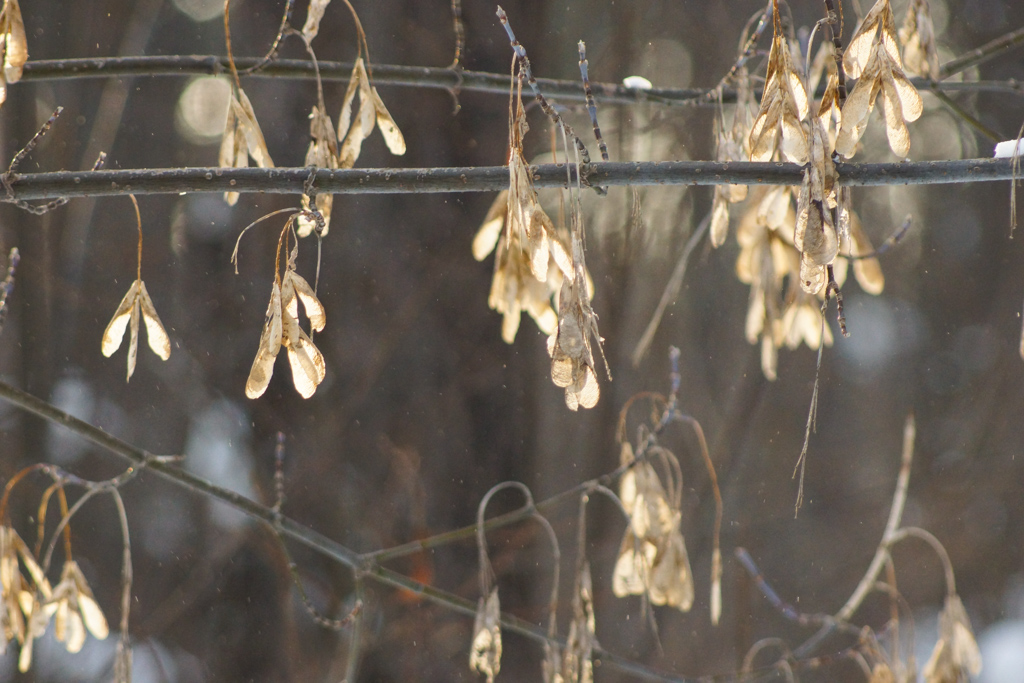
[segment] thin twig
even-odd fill
[[[875,584],[880,573],[889,557],[889,549],[897,539],[903,512],[905,507],[916,434],[915,416],[909,415],[905,423],[900,468],[889,516],[880,542],[870,565],[859,583],[847,601],[834,616],[837,621],[844,622],[848,621],[860,606]],[[818,644],[832,632],[832,628],[826,625],[793,652],[798,657],[807,656]]]
[[[657,307],[633,353],[632,358],[633,366],[638,367],[641,361],[648,351],[662,320],[665,310],[674,302],[680,291],[692,253],[709,228],[712,215],[710,211],[697,227],[687,242],[667,283]]]
[[[936,89],[933,93],[953,114],[961,119],[970,126],[993,142],[998,143],[1002,141],[1003,137],[987,126],[976,117],[969,113],[954,100],[945,93]]]
[[[117,683],[129,683],[131,679],[132,661],[132,655],[129,631],[129,623],[131,608],[131,591],[133,580],[133,570],[130,539],[127,515],[120,493],[116,487],[112,487],[110,493],[118,510],[118,514],[123,541],[123,551],[122,558],[120,635],[115,655],[114,678]]]
[[[978,48],[971,50],[960,56],[940,66],[939,73],[940,79],[945,79],[970,67],[979,65],[1001,55],[1005,51],[1024,44],[1024,27],[1004,35]]]
[[[583,160],[583,164],[589,166],[592,161],[585,145],[569,125],[555,110],[542,93],[537,80],[533,75],[531,65],[525,49],[516,38],[504,10],[499,5],[496,13],[509,38],[512,47],[522,71],[535,95],[536,99],[544,113],[571,138]]]
[[[448,68],[452,70],[461,70],[461,62],[465,46],[465,28],[462,16],[462,11],[461,0],[451,0],[451,10],[455,40],[454,57],[453,62]]]

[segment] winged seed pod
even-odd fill
[[[613,573],[613,592],[618,598],[630,595],[646,595],[652,604],[674,607],[685,612],[691,609],[694,597],[693,577],[683,538],[679,528],[681,517],[677,500],[679,493],[675,490],[671,500],[653,466],[644,460],[628,470],[620,480],[620,498],[630,517]],[[623,466],[634,461],[633,451],[628,442],[623,442],[621,460]],[[663,451],[667,457],[674,458],[669,452]]]
[[[551,377],[554,384],[565,389],[566,406],[575,412],[580,407],[589,409],[596,405],[600,395],[591,343],[591,337],[600,345],[603,341],[598,332],[596,316],[591,307],[586,284],[586,277],[580,265],[573,279],[563,278],[559,299],[559,312],[557,330],[547,339],[547,348],[551,361]],[[573,237],[574,254],[582,250],[578,239]]]
[[[794,246],[801,252],[800,283],[804,291],[810,294],[816,294],[824,287],[826,280],[826,267],[833,263],[839,251],[839,244],[832,212],[838,205],[836,190],[838,178],[827,143],[827,133],[820,119],[816,117],[810,121],[811,134],[810,163],[805,170],[798,200],[796,225],[794,235]]]
[[[149,347],[161,360],[168,361],[171,351],[170,340],[153,304],[144,282],[137,278],[132,284],[103,333],[101,344],[101,351],[105,357],[109,357],[120,348],[127,327],[130,331],[127,365],[127,382],[134,373],[137,357],[140,317],[144,319]]]
[[[488,683],[492,683],[500,670],[500,663],[502,651],[502,642],[500,626],[500,603],[498,595],[498,590],[495,586],[486,598],[480,597],[474,625],[474,635],[470,655],[470,668],[485,675]]]
[[[593,605],[593,588],[589,562],[583,561],[577,577],[577,584],[573,602],[573,618],[570,625],[562,660],[562,674],[560,678],[565,683],[593,683],[593,650],[599,646],[596,637],[596,623]]]
[[[337,140],[343,140],[339,154],[339,168],[345,169],[353,167],[360,153],[362,142],[372,134],[375,124],[380,130],[386,144],[391,153],[398,156],[404,155],[406,150],[404,138],[374,87],[370,83],[362,57],[355,62],[339,116],[337,131]],[[358,92],[360,100],[358,114],[353,122],[352,115],[354,100]]]
[[[96,639],[103,640],[109,635],[109,629],[106,621],[76,561],[66,561],[63,568],[61,580],[54,589],[51,597],[42,607],[48,616],[54,616],[55,636],[58,642],[64,642],[68,652],[73,654],[82,650],[86,637],[86,628]]]
[[[318,34],[320,23],[331,0],[310,0],[306,19],[302,29],[302,35],[307,44],[311,42]]]
[[[864,232],[859,218],[855,212],[849,210],[849,227],[850,253],[855,259],[852,264],[855,277],[862,290],[869,294],[876,295],[881,294],[884,289],[884,276],[878,259],[873,256],[862,258],[875,252],[875,250],[870,240]]]
[[[958,595],[954,594],[946,597],[944,607],[939,616],[939,638],[931,655],[922,672],[925,683],[964,683],[972,676],[978,676],[982,668],[981,655],[973,634],[969,618]]]
[[[789,275],[791,280],[799,273],[800,254],[787,240],[786,235],[792,235],[792,227],[797,219],[791,202],[792,188],[779,186],[768,189],[759,188],[755,190],[750,205],[740,221],[736,233],[740,250],[736,264],[737,279],[751,286],[749,303],[745,326],[746,339],[752,344],[761,343],[761,365],[765,377],[772,381],[776,378],[777,354],[781,336],[781,320],[784,308],[783,295],[784,280]]]
[[[338,169],[338,143],[332,122],[321,104],[313,106],[310,116],[310,129],[311,141],[305,157],[305,166],[310,167]],[[323,217],[324,225],[320,233],[321,236],[326,236],[329,230],[330,220],[333,204],[333,195],[319,192],[316,196],[316,207]],[[308,236],[316,229],[316,222],[306,214],[299,214],[297,220],[297,233],[300,238]],[[309,212],[309,199],[307,195],[302,195],[302,208]]]
[[[523,151],[523,138],[528,128],[521,98],[521,79],[519,89],[510,99],[509,146],[509,189],[501,192],[492,204],[472,244],[474,258],[479,261],[496,249],[494,275],[488,303],[491,308],[503,315],[502,338],[507,343],[512,343],[518,330],[522,311],[528,311],[541,330],[548,335],[556,333],[558,317],[551,305],[552,295],[557,296],[565,280],[575,277],[565,238],[559,235],[550,219],[541,207]]]
[[[903,24],[899,30],[898,35],[903,47],[903,62],[907,73],[937,80],[939,76],[939,65],[934,26],[931,18],[928,0],[911,0],[906,12]]]
[[[718,113],[715,122],[716,157],[718,161],[727,162],[744,160],[750,156],[747,146],[749,130],[749,112],[747,105],[750,95],[746,70],[742,68],[737,71],[737,103],[735,107],[731,127],[726,128],[723,103],[719,100]],[[716,248],[724,244],[729,226],[729,205],[742,201],[746,198],[748,190],[747,185],[715,185],[710,233],[711,244]]]
[[[34,593],[22,592],[19,596],[19,601],[26,618],[26,627],[25,638],[19,654],[18,667],[20,672],[26,673],[31,666],[34,640],[44,635],[50,618],[47,613],[42,607],[40,600],[41,595],[44,600],[49,597],[49,588],[47,584],[45,593],[37,583],[38,592]]]
[[[23,67],[28,58],[26,33],[18,0],[5,0],[3,7],[0,11],[0,48],[3,52],[3,73],[0,79],[0,105],[6,100],[6,84],[18,82],[21,77]]]
[[[506,219],[514,216],[508,206],[509,191],[499,192],[473,242],[473,256],[479,261],[495,250],[495,267],[488,303],[490,308],[503,315],[502,339],[511,345],[518,330],[522,311],[528,312],[542,332],[549,336],[557,330],[558,317],[552,305],[552,296],[557,298],[566,272],[572,275],[572,266],[565,244],[566,238],[558,234],[547,216],[538,205],[533,212],[533,221],[547,233],[547,263],[544,268],[546,277],[542,280],[536,277],[536,260],[522,243],[522,229],[505,229]]]
[[[19,598],[22,593],[31,594],[31,586],[21,573],[18,559],[19,551],[24,550],[23,554],[28,557],[27,562],[35,563],[34,558],[27,554],[27,549],[15,530],[8,526],[1,526],[0,531],[0,637],[0,655],[5,654],[7,643],[16,640],[20,646],[25,641],[26,625]],[[43,575],[41,569],[37,573]]]
[[[245,393],[248,398],[255,399],[265,392],[273,373],[274,363],[282,345],[287,349],[295,389],[304,398],[310,398],[326,375],[325,361],[321,353],[299,324],[298,305],[300,301],[314,331],[322,331],[326,323],[325,310],[306,281],[294,271],[294,256],[289,259],[288,266],[280,284],[274,283],[257,354],[252,366],[246,385]]]
[[[3,639],[0,643],[0,654],[5,653],[7,641],[17,640],[21,648],[19,656],[19,669],[23,674],[30,666],[34,639],[44,634],[50,618],[41,607],[41,601],[49,600],[52,594],[50,584],[30,550],[12,527],[4,526],[0,528],[0,625],[3,631]],[[28,573],[28,579],[22,574],[19,564],[19,558]]]
[[[842,122],[836,139],[835,150],[847,158],[854,156],[858,142],[862,136],[878,95],[881,94],[890,149],[899,157],[905,157],[909,151],[910,141],[906,123],[917,120],[923,112],[923,104],[919,94],[904,73],[898,45],[894,20],[889,0],[878,0],[855,33],[844,55],[843,63],[848,76],[859,79],[842,109]]]
[[[225,129],[219,153],[219,163],[220,167],[243,168],[248,166],[250,156],[260,168],[273,168],[274,164],[270,156],[260,127],[249,99],[243,90],[237,86],[232,89],[226,116]],[[225,192],[224,197],[226,202],[232,206],[236,204],[239,196],[238,192]]]
[[[807,162],[807,142],[801,122],[809,113],[807,95],[801,78],[792,68],[790,50],[781,28],[778,10],[774,14],[774,36],[769,57],[764,89],[758,114],[755,118],[749,136],[750,160],[759,162],[770,161],[775,152],[777,139],[781,128],[780,151],[787,160],[800,165]]]

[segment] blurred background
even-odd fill
[[[617,509],[599,497],[589,507],[587,548],[592,565],[598,642],[606,649],[680,678],[730,674],[756,640],[776,635],[795,647],[812,632],[786,620],[763,599],[731,554],[745,546],[779,594],[805,612],[835,612],[849,596],[875,552],[893,497],[905,417],[916,415],[918,440],[904,522],[930,529],[946,547],[985,658],[982,682],[1024,681],[1024,363],[1019,354],[1024,276],[1018,239],[1009,231],[1009,183],[854,189],[854,205],[876,245],[912,214],[913,227],[882,259],[885,293],[868,296],[852,280],[843,289],[851,337],[824,351],[817,430],[809,445],[805,505],[795,520],[793,467],[801,449],[817,358],[807,347],[780,352],[776,382],[763,377],[759,350],[743,338],[749,288],[735,278],[735,227],[724,247],[697,246],[681,291],[638,368],[630,360],[687,239],[711,206],[711,188],[639,188],[642,212],[636,217],[628,187],[584,198],[594,302],[612,374],[595,409],[572,414],[551,382],[544,335],[525,316],[514,345],[501,342],[501,317],[486,306],[494,262],[473,260],[469,244],[494,197],[487,193],[335,197],[331,234],[323,242],[320,289],[329,324],[316,341],[327,360],[327,378],[311,400],[301,400],[281,363],[264,397],[251,402],[242,393],[263,324],[278,228],[272,222],[246,234],[237,276],[228,261],[240,229],[269,211],[298,205],[298,197],[244,195],[233,209],[219,195],[141,196],[144,280],[172,340],[172,358],[163,364],[144,347],[132,382],[125,384],[124,350],[106,359],[99,338],[136,272],[135,216],[128,198],[81,199],[41,217],[0,205],[0,248],[19,247],[22,259],[0,347],[0,374],[6,380],[154,454],[185,454],[184,468],[272,505],[276,434],[287,436],[284,513],[362,553],[474,523],[478,501],[498,481],[520,480],[541,500],[619,466],[615,424],[626,399],[640,391],[668,391],[668,346],[681,348],[681,407],[702,423],[724,496],[724,607],[721,625],[712,628],[707,603],[714,500],[693,438],[675,427],[662,440],[682,460],[683,523],[698,595],[691,613],[655,607],[656,637],[637,598],[614,598],[610,580],[625,525]],[[349,634],[322,630],[304,612],[274,536],[227,508],[144,473],[123,490],[131,527],[135,580],[131,618],[136,681],[342,681],[351,660]],[[65,114],[20,170],[88,169],[102,149],[110,169],[216,165],[227,94],[225,80],[181,76],[27,82],[12,86],[0,117],[0,156],[10,158],[59,104]],[[713,87],[732,65],[745,21],[764,6],[760,0],[505,0],[504,8],[539,77],[577,79],[576,40],[587,41],[591,79],[608,83],[639,74],[661,87]],[[150,54],[225,54],[221,0],[96,0],[86,3],[25,1],[23,9],[31,59]],[[364,144],[360,167],[498,166],[506,160],[508,103],[504,95],[462,92],[458,114],[448,91],[379,85],[379,92],[409,144],[405,157],[392,157],[376,133]],[[467,665],[473,620],[406,593],[366,582],[357,681],[475,680]],[[446,67],[455,48],[449,0],[352,0],[365,28],[373,63]],[[599,109],[613,159],[713,159],[713,109],[643,104]],[[116,475],[125,463],[61,429],[0,404],[0,480],[42,460],[95,480]],[[489,534],[503,610],[542,625],[551,582],[551,552],[539,527],[526,523]],[[303,165],[314,82],[248,77],[244,82],[277,166]],[[75,554],[112,626],[118,618],[121,537],[114,506],[103,496],[85,506],[73,525]],[[1010,0],[930,0],[943,61],[1024,25],[1024,5]],[[909,540],[895,550],[896,578],[912,619],[919,666],[931,651],[944,592],[942,566],[925,544]],[[115,636],[72,657],[48,634],[37,643],[33,670],[17,675],[15,647],[0,659],[0,680],[64,681],[109,679]],[[910,127],[913,160],[991,156],[991,145],[928,93],[924,116]],[[389,566],[474,601],[478,596],[476,546],[470,538]],[[507,74],[512,53],[490,3],[464,0],[467,69]],[[352,574],[304,548],[290,547],[311,598],[326,613],[341,617],[354,605]],[[235,56],[262,56],[278,28],[281,1],[243,0],[231,4]],[[1019,94],[953,94],[956,102],[1005,139],[1015,137],[1024,115]],[[356,55],[355,31],[343,4],[329,6],[314,47],[321,60],[351,61]],[[543,653],[537,644],[506,633],[500,680],[538,680]],[[572,500],[549,515],[562,543],[562,596],[572,595],[577,505]],[[14,490],[10,519],[28,540],[45,481],[31,478]],[[1024,79],[1019,50],[963,74],[965,79]],[[526,156],[551,158],[550,127],[532,107]],[[876,113],[858,161],[893,161]],[[801,680],[863,681],[857,664],[841,658]],[[854,620],[880,629],[889,617],[889,601],[872,596]],[[823,15],[822,2],[790,4],[795,26],[811,26]],[[324,89],[329,114],[336,118],[347,84],[332,81]],[[301,244],[298,270],[313,281],[315,243]],[[493,515],[522,504],[511,491],[495,497]],[[567,119],[590,139],[585,111],[569,107]],[[632,677],[610,665],[596,667],[602,682]],[[856,2],[846,2],[846,38],[852,34]],[[559,608],[561,634],[572,616],[566,596]],[[839,652],[852,641],[836,638],[818,652]],[[281,56],[306,58],[293,37]],[[555,192],[541,196],[555,218],[560,200]],[[292,23],[301,27],[307,7],[299,0]],[[908,2],[892,0],[899,20]]]

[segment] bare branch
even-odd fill
[[[229,71],[228,58],[214,55],[167,55],[30,61],[26,63],[21,82],[30,81],[141,76],[161,76],[184,77],[199,75],[226,75]],[[374,84],[494,93],[508,96],[508,74],[503,74],[442,68],[376,64],[373,68]],[[632,88],[618,84],[591,82],[594,99],[603,104],[635,104],[639,101],[678,106],[716,106],[718,92],[712,88]],[[910,80],[918,89],[969,92],[991,91],[1024,94],[1024,84],[1016,81],[982,81],[959,83],[934,82],[924,78],[915,78]],[[316,80],[316,68],[311,60],[275,60],[263,66],[248,78],[268,78]],[[586,103],[585,89],[579,81],[536,78],[537,85],[550,97],[565,102]],[[323,81],[348,81],[352,71],[353,63],[319,61],[320,74]],[[261,59],[236,58],[235,63],[240,72],[259,66]],[[722,88],[722,102],[735,102],[736,93],[734,89]]]
[[[309,168],[209,168],[198,168],[67,171],[18,175],[11,183],[13,195],[0,201],[19,201],[71,197],[163,194],[240,192],[301,195],[310,174]],[[585,168],[590,184],[603,186],[694,185],[744,184],[789,185],[801,183],[802,168],[794,164],[775,162],[756,163],[700,161],[669,161],[661,162],[597,162]],[[319,191],[334,194],[389,194],[499,191],[508,185],[507,166],[488,167],[348,169],[318,169],[315,183]],[[1013,158],[893,163],[837,164],[841,184],[852,186],[923,185],[1008,180],[1013,177]],[[536,187],[566,187],[568,179],[564,164],[545,164],[531,167]],[[567,173],[575,181],[575,165]]]

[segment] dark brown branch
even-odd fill
[[[139,56],[30,61],[25,66],[21,82],[68,79],[150,76],[226,75],[229,71],[227,58],[219,56]],[[509,75],[446,68],[387,65],[376,64],[373,68],[374,84],[498,93],[508,96]],[[717,98],[708,98],[713,89],[631,88],[616,84],[593,82],[591,86],[596,100],[602,104],[635,104],[638,100],[670,105],[715,105]],[[963,83],[933,83],[930,79],[916,78],[911,80],[919,89],[947,91],[990,91],[1024,94],[1024,84],[1014,81],[983,81]],[[315,80],[316,70],[312,61],[294,60],[276,60],[267,64],[248,78],[281,78]],[[553,100],[586,103],[586,95],[582,84],[576,81],[536,78],[538,85]],[[348,81],[352,71],[352,63],[318,62],[323,81]],[[257,66],[261,59],[238,58],[234,61],[241,72]],[[723,89],[723,102],[735,101],[735,90]]]
[[[43,200],[58,197],[115,196],[127,194],[159,194],[240,192],[302,195],[311,170],[304,168],[200,168],[67,171],[16,175],[11,182],[13,195],[7,201]],[[801,166],[778,162],[755,163],[698,161],[672,161],[664,162],[599,162],[583,169],[591,185],[611,186],[638,185],[799,184],[802,178]],[[335,194],[389,194],[497,191],[508,187],[507,166],[480,167],[403,169],[318,169],[315,180],[318,191]],[[1011,180],[1013,159],[971,159],[946,161],[857,164],[837,164],[840,182],[853,186],[871,186],[913,184],[940,184]],[[564,187],[567,181],[566,168],[560,164],[546,164],[532,167],[536,187]]]

